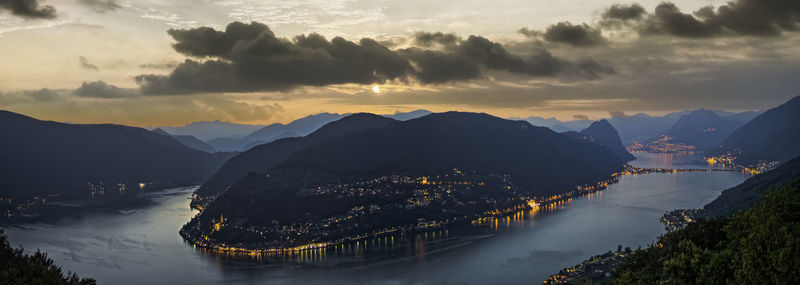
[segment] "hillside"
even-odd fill
[[[588,139],[605,147],[624,161],[630,161],[636,159],[634,156],[627,151],[622,143],[618,132],[607,120],[603,119],[593,123],[587,128],[579,132]]]
[[[223,191],[250,172],[264,173],[296,151],[302,149],[315,142],[331,137],[372,128],[383,127],[396,121],[392,119],[376,115],[362,113],[348,116],[340,120],[328,124],[305,137],[296,137],[280,139],[269,143],[256,146],[232,158],[221,167],[219,171],[198,189],[196,193],[201,197],[210,196]]]
[[[725,119],[714,111],[703,109],[699,109],[682,116],[678,121],[665,131],[657,136],[649,139],[638,145],[633,145],[631,149],[636,151],[659,152],[704,151],[720,145],[724,139],[743,123],[742,122]]]
[[[720,149],[714,150],[714,154],[729,152],[738,153],[737,162],[743,164],[752,164],[761,160],[785,162],[796,157],[800,156],[800,95],[777,107],[771,109],[756,117],[746,124],[737,129],[723,141]]]
[[[212,146],[200,140],[193,136],[189,135],[172,135],[160,128],[156,128],[151,131],[163,135],[170,136],[179,142],[188,147],[193,149],[202,151],[208,153],[214,153],[218,151]]]
[[[0,196],[18,199],[27,199],[37,196],[80,193],[87,196],[91,189],[119,188],[118,183],[124,183],[127,189],[139,188],[139,183],[146,183],[155,187],[198,184],[212,175],[227,158],[223,155],[213,155],[186,147],[171,137],[158,134],[144,129],[117,125],[80,125],[43,121],[6,111],[0,111],[0,132],[4,137],[0,142]]]
[[[526,122],[505,120],[484,114],[447,112],[337,136],[332,136],[295,151],[266,172],[251,173],[239,181],[208,205],[199,216],[184,228],[182,234],[190,240],[205,240],[206,235],[213,241],[238,243],[247,247],[282,247],[341,239],[384,229],[436,227],[459,219],[518,207],[529,200],[523,197],[546,196],[567,192],[580,185],[598,183],[623,168],[624,162],[603,146],[557,133],[543,127],[535,127]],[[256,235],[242,228],[252,228],[263,234]]]
[[[280,164],[277,168],[306,168],[329,172],[338,175],[361,174],[379,174],[398,170],[437,171],[457,168],[499,171],[514,176],[517,182],[526,187],[544,188],[588,183],[619,169],[624,163],[606,150],[591,143],[576,141],[545,128],[535,127],[525,122],[504,120],[484,114],[449,112],[430,115],[417,119],[391,125],[385,128],[357,133],[308,148],[294,154]],[[548,189],[543,192],[554,193],[560,189]],[[567,176],[568,169],[580,169],[580,172],[571,171]]]
[[[800,158],[796,158],[779,166],[775,169],[755,176],[750,178],[741,184],[726,190],[717,198],[705,206],[698,216],[709,218],[721,216],[729,216],[738,211],[746,210],[758,202],[761,196],[770,188],[793,182],[800,182]]]

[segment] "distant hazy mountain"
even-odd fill
[[[140,182],[157,186],[175,186],[201,183],[211,176],[227,158],[223,155],[214,155],[189,148],[171,137],[155,133],[145,129],[108,124],[96,125],[67,124],[40,120],[6,111],[0,111],[0,133],[4,134],[0,142],[0,196],[22,199],[51,194],[61,194],[84,193],[88,197],[90,188],[101,184],[118,190],[117,183],[124,183],[127,189],[137,189]]]
[[[789,183],[795,183],[800,181],[800,158],[796,158],[781,165],[775,169],[755,176],[750,178],[743,183],[732,188],[726,190],[717,198],[705,206],[700,214],[701,217],[710,218],[721,216],[729,216],[738,211],[746,210],[757,203],[761,196],[774,186],[778,186]]]
[[[256,172],[263,173],[282,161],[293,153],[308,146],[313,143],[332,137],[373,128],[383,127],[397,120],[375,115],[362,113],[348,116],[342,119],[328,124],[305,137],[297,137],[281,139],[268,143],[256,146],[232,158],[212,177],[195,192],[201,196],[209,196],[223,191],[250,172]]]
[[[587,128],[579,132],[586,138],[607,148],[624,161],[630,161],[635,159],[635,157],[627,151],[622,143],[618,132],[607,120],[603,119],[593,123]]]
[[[614,116],[608,119],[609,123],[617,130],[624,145],[629,145],[637,141],[641,142],[656,136],[663,132],[675,123],[683,115],[689,113],[689,111],[683,111],[668,114],[663,116],[651,116],[641,113],[630,116]]]
[[[699,109],[680,117],[678,121],[668,129],[658,136],[651,139],[645,143],[664,142],[672,144],[681,144],[690,146],[694,146],[696,150],[703,151],[713,147],[719,146],[726,137],[743,123],[725,119],[713,111],[705,109]]]
[[[738,160],[743,163],[753,163],[761,160],[785,162],[800,155],[800,95],[775,108],[771,109],[756,117],[746,124],[737,129],[722,142],[722,147],[713,151],[716,152],[741,150]]]
[[[595,183],[622,169],[624,162],[606,148],[591,142],[572,138],[543,127],[536,127],[526,122],[507,120],[484,114],[449,112],[433,114],[406,121],[394,121],[380,127],[329,137],[295,151],[265,171],[243,176],[240,170],[239,181],[218,197],[183,229],[182,233],[190,238],[209,234],[211,239],[230,244],[260,242],[293,246],[310,242],[323,242],[343,237],[361,235],[385,228],[400,226],[416,226],[421,222],[463,217],[469,217],[489,211],[517,206],[522,202],[514,193],[545,196],[568,191],[579,185]],[[426,183],[386,182],[393,185],[406,184],[384,193],[371,193],[382,189],[367,187],[363,190],[347,187],[343,190],[362,194],[352,195],[347,194],[322,196],[312,194],[320,187],[337,187],[338,183],[376,181],[393,174],[415,177],[430,176],[432,186]],[[311,231],[286,232],[283,225],[339,220],[329,228]],[[220,231],[211,230],[213,221],[221,216],[228,217],[225,223],[242,227],[226,226]],[[434,179],[446,179],[441,173],[462,174],[445,186]],[[268,228],[268,235],[255,235],[239,228]],[[349,125],[346,120],[355,119],[374,121],[374,117],[363,115],[359,118],[348,117],[331,124]],[[278,143],[297,139],[288,139],[257,147],[253,151]],[[438,198],[431,191],[442,191]],[[246,157],[247,152],[230,161]],[[461,186],[469,181],[474,182],[471,186]],[[515,197],[512,204],[507,197]]]
[[[209,153],[214,153],[218,151],[212,146],[190,135],[172,135],[160,128],[157,128],[151,131],[160,134],[170,136],[184,145],[194,149]]]
[[[340,119],[348,114],[325,113],[321,113],[300,118],[287,124],[277,123],[265,126],[241,138],[219,138],[207,141],[209,144],[220,150],[227,151],[243,151],[253,147],[253,146],[269,142],[286,137],[290,134],[294,136],[305,136],[326,124]]]
[[[578,131],[584,129],[590,125],[594,121],[590,120],[583,120],[561,121],[553,117],[549,118],[544,118],[536,116],[530,116],[532,117],[523,118],[513,117],[508,119],[515,120],[519,120],[526,121],[535,126],[547,127],[557,132]]]
[[[191,135],[201,140],[206,141],[217,138],[238,137],[243,137],[265,126],[261,125],[254,125],[240,124],[218,121],[204,121],[202,122],[194,122],[184,126],[176,127],[157,127],[167,132],[172,135]]]
[[[432,113],[431,111],[423,110],[416,110],[409,112],[404,112],[406,113],[401,112],[390,115],[383,115],[386,117],[394,119],[400,121],[404,121],[421,117],[428,115]]]
[[[617,131],[622,141],[623,145],[629,145],[636,141],[642,142],[655,137],[661,134],[677,122],[682,116],[690,113],[692,111],[686,110],[685,111],[675,112],[660,116],[651,116],[646,114],[640,113],[630,116],[613,116],[607,120]],[[554,118],[544,118],[536,116],[532,116],[527,118],[509,118],[516,120],[524,120],[536,126],[542,126],[547,127],[557,132],[579,131],[588,127],[594,121],[588,120],[575,120],[563,122]],[[758,115],[761,111],[750,111],[737,113],[718,110],[714,110],[719,116],[731,121],[737,122],[743,124]]]
[[[282,124],[278,123],[269,125],[254,131],[251,133],[241,137],[229,137],[215,138],[207,142],[218,150],[229,151],[245,151],[255,146],[284,138],[293,137],[300,137],[308,135],[326,124],[340,119],[351,114],[323,113],[303,117],[287,124]],[[424,110],[417,110],[409,112],[392,114],[383,116],[399,120],[406,120],[420,117],[431,113],[430,111]]]

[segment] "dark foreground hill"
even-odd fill
[[[386,127],[339,137],[305,149],[292,155],[279,165],[277,169],[289,169],[321,171],[337,175],[379,175],[399,171],[436,172],[455,168],[492,171],[512,175],[516,183],[542,194],[555,193],[568,186],[595,181],[621,168],[624,162],[609,151],[592,143],[575,140],[542,127],[535,127],[526,122],[505,120],[484,114],[449,112],[429,115],[418,119],[393,124]]]
[[[139,188],[139,182],[158,187],[198,184],[212,175],[227,158],[223,155],[214,155],[189,148],[172,138],[143,129],[116,125],[80,125],[43,121],[6,111],[0,111],[0,132],[4,138],[0,140],[0,196],[21,199],[56,194],[88,193],[102,188],[117,189],[123,184],[129,189]]]
[[[567,192],[580,185],[597,183],[623,168],[625,162],[605,147],[585,140],[577,139],[520,121],[511,121],[484,114],[448,112],[430,115],[420,118],[326,138],[309,144],[287,156],[265,172],[253,172],[224,192],[181,232],[192,240],[203,240],[210,235],[211,241],[239,243],[246,247],[251,245],[281,247],[335,240],[388,229],[434,227],[453,220],[509,209],[528,201],[522,197],[545,196]]]
[[[202,198],[217,194],[231,186],[237,181],[245,177],[246,173],[253,172],[264,173],[288,157],[295,152],[304,148],[315,142],[331,137],[385,126],[396,121],[386,117],[370,114],[362,113],[352,115],[326,125],[305,137],[297,137],[281,139],[270,143],[259,145],[232,158],[222,166],[220,170],[214,175],[195,192]]]
[[[738,153],[737,162],[744,164],[752,164],[761,160],[785,162],[796,157],[800,156],[800,96],[793,98],[781,105],[765,112],[739,128],[723,141],[721,148],[713,150],[714,154],[729,152]]]
[[[796,158],[779,166],[775,169],[755,176],[750,178],[741,184],[726,190],[717,198],[705,206],[699,215],[706,218],[712,218],[722,216],[729,216],[738,211],[746,210],[758,202],[762,195],[769,189],[778,186],[794,182],[800,182],[800,158]]]

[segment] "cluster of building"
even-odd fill
[[[635,142],[625,148],[630,152],[639,152],[662,153],[692,153],[696,151],[696,147],[682,143],[674,143],[670,141],[674,138],[667,135],[661,135],[658,139],[644,144],[637,142]]]
[[[659,220],[664,224],[667,231],[672,232],[686,227],[690,223],[695,221],[701,209],[679,209],[665,212]]]
[[[726,169],[743,171],[741,172],[752,175],[763,173],[776,168],[780,163],[776,161],[759,161],[756,163],[748,165],[744,165],[738,162],[737,157],[740,153],[740,151],[733,151],[722,154],[713,156],[709,156],[705,158],[707,163],[711,166],[715,166]]]
[[[552,275],[542,283],[549,285],[554,284],[611,284],[611,279],[615,270],[622,264],[625,257],[633,252],[629,247],[622,250],[621,244],[615,252],[609,252],[592,257],[577,265],[560,270],[557,274]]]

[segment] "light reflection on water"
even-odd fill
[[[700,207],[717,196],[721,190],[742,182],[747,176],[734,172],[693,172],[673,174],[653,174],[625,176],[604,191],[515,213],[511,216],[487,220],[479,224],[455,226],[448,229],[409,235],[382,236],[329,248],[290,254],[252,256],[244,255],[224,255],[195,248],[181,239],[176,232],[195,213],[187,207],[191,189],[162,192],[151,197],[155,205],[141,210],[110,214],[104,213],[60,224],[39,224],[8,228],[7,233],[12,243],[31,249],[41,248],[66,269],[96,278],[103,284],[250,283],[285,284],[362,284],[366,283],[473,284],[501,283],[518,284],[539,283],[548,275],[591,256],[616,248],[618,244],[634,247],[648,244],[664,231],[658,219],[664,211],[676,208]],[[693,157],[678,158],[649,155],[634,163],[641,167],[663,167],[668,162],[680,167],[700,166]]]

